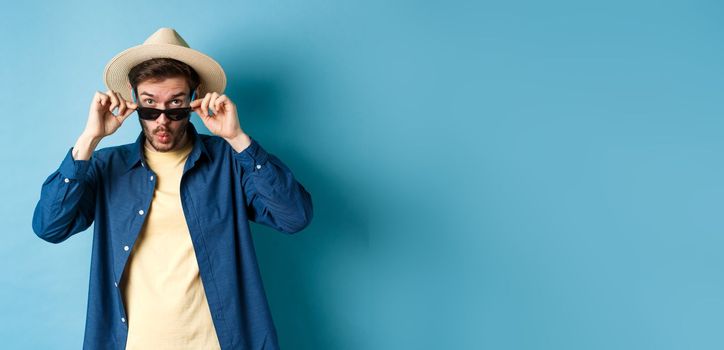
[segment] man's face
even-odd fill
[[[189,106],[189,90],[187,82],[183,77],[174,77],[159,81],[146,81],[139,84],[137,88],[139,104],[144,107],[150,107],[158,109],[168,109]],[[186,132],[189,118],[177,121],[174,121],[168,118],[164,112],[155,120],[143,120],[139,118],[146,140],[146,145],[160,152],[165,152],[180,149],[186,144],[188,136]]]

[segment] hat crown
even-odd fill
[[[187,42],[172,28],[168,28],[164,27],[159,29],[145,40],[143,44],[145,45],[150,44],[168,44],[186,47],[188,48],[189,46]]]
[[[189,47],[188,43],[172,28],[162,27],[146,39],[144,43],[127,49],[117,54],[107,63],[103,73],[106,86],[111,90],[121,93],[122,97],[128,101],[132,100],[129,77],[129,71],[138,64],[153,58],[172,58],[185,63],[192,67],[198,73],[200,80],[197,95],[202,96],[209,92],[217,92],[222,94],[226,85],[226,76],[222,67],[212,58],[203,53]]]

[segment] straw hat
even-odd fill
[[[186,41],[172,28],[160,28],[140,45],[129,48],[119,53],[106,64],[104,71],[104,82],[108,88],[121,94],[124,99],[132,101],[129,86],[128,72],[136,65],[149,59],[164,57],[176,59],[189,65],[197,72],[200,78],[197,97],[202,97],[208,92],[217,92],[222,95],[226,85],[226,76],[222,67],[212,58],[196,50],[190,48]]]

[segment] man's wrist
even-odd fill
[[[74,160],[89,160],[93,152],[101,140],[102,138],[95,137],[84,134],[82,134],[77,140],[72,153]]]
[[[251,139],[248,135],[242,132],[235,137],[229,139],[225,139],[232,147],[237,153],[243,152],[251,143]]]

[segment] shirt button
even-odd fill
[[[127,251],[129,250],[129,246],[125,245],[127,246],[124,246],[124,250]]]
[[[115,287],[119,287],[118,286],[117,282],[114,282]]]
[[[124,324],[125,322],[126,321],[124,317],[122,317],[121,320]]]
[[[257,164],[256,167],[256,169],[261,169],[262,166],[259,164]]]
[[[64,181],[65,183],[69,183],[71,181],[67,178],[65,178]]]
[[[143,215],[144,213],[144,211],[142,210],[140,210],[138,211],[139,215]]]
[[[150,176],[150,180],[153,181],[154,177],[155,176]]]

